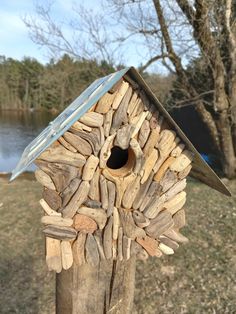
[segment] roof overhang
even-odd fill
[[[186,145],[194,154],[192,173],[194,177],[216,190],[228,196],[232,196],[230,192],[221,180],[211,168],[204,160],[187,137],[166,110],[145,82],[141,76],[133,66],[114,73],[103,78],[98,79],[93,83],[77,98],[57,117],[54,121],[50,122],[49,126],[40,133],[38,137],[33,140],[25,149],[19,162],[13,171],[10,181],[14,180],[22,172],[46,149],[63,134],[86,112],[109,90],[126,74],[130,76],[132,80],[138,84],[140,88],[144,90],[149,98],[159,111],[166,119],[169,125],[175,130],[178,135]]]

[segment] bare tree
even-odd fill
[[[69,38],[65,36],[62,25],[55,23],[50,14],[51,7],[37,5],[38,20],[26,18],[25,23],[29,27],[32,38],[36,43],[48,47],[51,53],[60,52],[66,52],[77,58],[90,58],[105,59],[113,63],[117,60],[125,60],[125,51],[131,47],[136,47],[136,52],[144,60],[140,66],[141,72],[158,63],[177,75],[181,92],[184,97],[183,103],[193,105],[208,129],[214,144],[222,160],[222,164],[225,175],[229,178],[236,177],[236,6],[232,0],[175,0],[171,1],[159,0],[104,0],[103,7],[103,15],[93,14],[81,7],[74,8],[76,16],[70,23],[72,34]],[[210,69],[208,74],[212,78],[214,89],[198,92],[191,82],[186,67],[189,60],[202,56]],[[213,93],[214,97],[211,106],[204,101],[204,96],[208,93]]]

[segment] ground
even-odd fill
[[[183,233],[190,239],[189,243],[180,247],[175,255],[158,259],[150,259],[146,262],[138,262],[136,277],[135,305],[134,314],[195,313],[236,313],[236,284],[235,280],[236,266],[236,235],[235,231],[236,221],[236,180],[228,183],[234,197],[228,198],[200,183],[190,180],[188,186],[188,201],[186,205],[188,224]],[[51,314],[55,312],[54,303],[54,291],[55,279],[54,274],[47,271],[44,260],[44,244],[41,232],[40,218],[42,214],[38,201],[41,197],[41,186],[29,176],[23,176],[9,185],[6,178],[0,178],[0,297],[0,313]]]

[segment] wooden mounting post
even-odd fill
[[[56,275],[56,314],[91,314],[118,313],[127,314],[132,313],[133,302],[135,281],[135,272],[136,262],[135,255],[126,261],[110,260],[105,260],[101,261],[98,267],[93,267],[87,263],[80,266],[78,266],[74,263],[72,267],[68,270],[64,270],[60,273]]]

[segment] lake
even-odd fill
[[[0,172],[11,172],[15,167],[20,158],[23,151],[26,146],[47,126],[49,122],[55,118],[55,115],[47,112],[40,112],[6,111],[0,111]],[[35,169],[34,166],[30,166],[27,170],[31,171]]]

